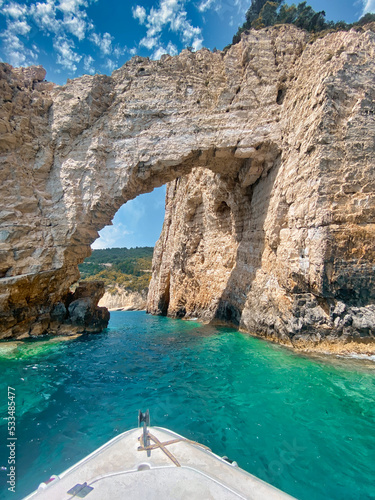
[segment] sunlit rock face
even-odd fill
[[[374,217],[374,32],[334,33],[309,45],[307,34],[289,25],[250,33],[225,54],[204,49],[195,54],[185,50],[177,57],[163,56],[159,62],[135,58],[111,75],[84,76],[59,87],[44,81],[45,71],[39,67],[17,69],[1,64],[0,153],[1,157],[0,300],[0,338],[56,332],[56,308],[68,295],[70,286],[79,278],[77,265],[90,253],[90,245],[124,202],[168,182],[167,211],[163,232],[156,251],[148,307],[153,313],[223,319],[260,334],[294,337],[307,334],[332,335],[370,335],[374,328],[374,257],[373,253]]]
[[[99,303],[100,306],[113,310],[138,311],[145,310],[147,305],[147,290],[137,291],[130,291],[118,285],[117,284],[115,288],[105,292]]]

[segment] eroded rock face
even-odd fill
[[[1,64],[1,113],[0,120],[1,189],[2,197],[0,239],[0,338],[33,334],[41,322],[51,330],[71,284],[78,280],[78,265],[90,252],[90,246],[103,226],[109,224],[117,209],[125,202],[167,182],[177,182],[168,187],[169,210],[154,266],[153,284],[149,297],[149,311],[231,320],[247,330],[295,337],[304,332],[338,333],[359,327],[371,333],[373,295],[374,171],[374,32],[334,33],[309,45],[307,34],[289,25],[250,33],[224,55],[203,50],[193,54],[186,50],[176,57],[164,56],[159,62],[135,58],[111,75],[83,76],[60,88],[44,81],[42,68],[15,69]],[[176,217],[191,236],[181,234]],[[180,204],[182,214],[173,215],[173,206]]]
[[[4,294],[7,301],[0,314],[1,324],[1,330],[4,338],[10,337],[9,332],[12,332],[14,337],[21,338],[46,334],[65,335],[71,335],[79,333],[98,333],[107,327],[109,319],[109,311],[104,307],[98,307],[98,303],[105,292],[104,282],[81,282],[74,292],[66,290],[64,269],[58,271],[42,272],[35,276],[27,275],[2,280],[2,285],[10,294]]]
[[[105,293],[104,282],[92,281],[94,282],[80,282],[73,294],[68,294],[66,301],[67,314],[66,318],[62,322],[70,328],[71,326],[77,333],[90,332],[95,333],[101,331],[107,327],[109,319],[109,311],[104,307],[98,307],[98,303]],[[56,305],[51,314],[56,310]],[[58,309],[60,313],[61,306]]]
[[[196,317],[211,321],[217,319],[232,323],[243,330],[295,344],[300,340],[318,342],[322,339],[373,341],[375,333],[375,286],[374,259],[375,225],[374,175],[375,129],[373,118],[375,111],[375,95],[369,84],[374,66],[370,62],[369,73],[365,76],[368,59],[359,48],[342,57],[342,44],[348,35],[341,38],[329,37],[306,49],[285,79],[282,90],[278,125],[281,131],[281,140],[256,142],[249,146],[249,160],[236,168],[215,174],[199,168],[168,186],[165,221],[162,234],[155,250],[148,306],[149,312],[180,317]],[[339,61],[342,66],[336,71]]]

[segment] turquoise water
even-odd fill
[[[198,323],[150,316],[142,312],[112,312],[109,328],[101,334],[66,340],[54,339],[13,343],[0,343],[1,415],[5,417],[8,384],[16,389],[17,419],[17,488],[15,494],[6,492],[6,471],[0,471],[4,499],[20,499],[53,474],[58,474],[117,434],[137,426],[137,410],[150,408],[152,425],[164,426],[210,447],[216,454],[228,456],[243,468],[302,500],[339,499],[375,499],[375,364],[330,358],[314,359],[297,355],[285,349],[222,327],[203,326]],[[5,420],[1,420],[0,466],[7,464]]]

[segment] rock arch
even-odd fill
[[[265,216],[267,245],[272,253],[286,251],[280,243],[282,230],[289,224],[297,245],[305,245],[306,235],[313,227],[323,228],[317,238],[325,249],[318,252],[301,289],[323,297],[333,295],[327,266],[330,241],[328,226],[343,219],[343,213],[359,213],[354,199],[330,214],[328,207],[335,195],[345,189],[356,162],[369,160],[374,156],[366,136],[356,150],[357,136],[343,137],[343,127],[347,120],[362,117],[356,125],[358,131],[371,125],[371,95],[373,36],[372,31],[337,33],[307,46],[308,35],[291,25],[248,33],[225,54],[204,49],[195,54],[185,50],[177,57],[163,56],[159,62],[135,57],[110,76],[84,76],[59,87],[44,81],[45,71],[41,68],[14,69],[2,64],[3,135],[0,139],[4,181],[0,258],[0,281],[1,337],[16,336],[62,330],[61,324],[70,322],[59,304],[67,305],[78,297],[68,296],[69,286],[78,279],[77,264],[87,256],[99,230],[110,222],[118,208],[132,198],[198,169],[205,169],[248,191],[267,176],[278,158],[282,164],[271,195],[273,199]],[[285,255],[284,275],[278,278],[289,294],[297,293],[287,285],[294,272],[297,281],[303,278],[306,268],[292,269],[293,255]],[[333,193],[328,189],[339,168],[338,148],[345,152],[345,180]],[[328,56],[339,44],[341,49],[334,58]],[[353,194],[355,199],[363,199],[360,189]],[[356,66],[361,66],[361,80],[357,78]],[[370,109],[368,114],[361,113],[366,106]]]

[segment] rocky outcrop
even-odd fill
[[[99,303],[100,306],[106,308],[110,310],[124,310],[128,311],[145,310],[147,305],[147,290],[142,290],[141,292],[131,291],[125,289],[120,286],[116,285],[114,289],[109,290],[105,292]]]
[[[284,82],[278,90],[280,141],[247,141],[246,163],[219,173],[196,167],[192,173],[169,184],[167,192],[166,216],[161,237],[155,248],[152,278],[148,303],[149,312],[177,317],[197,317],[208,321],[219,320],[231,323],[247,331],[288,343],[355,340],[369,342],[375,340],[375,288],[374,257],[375,225],[374,175],[375,95],[369,84],[374,67],[359,48],[344,55],[342,42],[352,35],[329,36],[306,48],[296,64],[289,67],[283,61]],[[270,53],[269,60],[263,67],[272,68],[273,61]],[[241,158],[242,152],[237,149],[234,156]]]
[[[3,279],[2,284],[9,292],[7,304],[13,306],[10,310],[5,307],[0,311],[1,328],[3,332],[12,332],[15,337],[20,338],[45,334],[66,335],[71,335],[79,333],[98,333],[108,326],[109,312],[105,307],[98,307],[98,302],[104,294],[104,282],[81,282],[74,292],[68,291],[60,285],[64,282],[64,275],[53,271],[40,273],[36,276],[25,275],[18,277]],[[52,288],[55,295],[47,295]],[[41,303],[43,299],[47,300],[45,304]]]
[[[105,292],[104,283],[99,281],[91,282],[80,282],[73,294],[69,293],[65,301],[65,308],[66,310],[65,317],[63,316],[64,312],[63,304],[56,304],[51,314],[52,318],[56,320],[57,324],[55,333],[59,333],[62,323],[68,332],[83,333],[87,332],[96,333],[101,331],[107,327],[109,320],[109,311],[104,307],[99,307],[98,304]],[[49,329],[53,328],[52,324]]]
[[[162,184],[179,179],[167,189],[171,208],[185,189],[187,199],[180,201],[187,218],[180,221],[191,236],[180,234],[172,215],[168,215],[154,265],[154,275],[148,310],[182,316],[195,313],[203,317],[227,319],[251,331],[295,338],[302,334],[339,335],[359,331],[372,333],[374,293],[373,273],[374,175],[374,33],[370,30],[335,33],[309,44],[308,34],[290,25],[248,33],[225,54],[204,49],[194,54],[186,50],[176,57],[164,56],[158,61],[134,58],[110,76],[83,76],[60,88],[45,82],[42,68],[15,69],[1,64],[0,155],[1,159],[0,298],[0,337],[34,335],[33,325],[44,322],[46,332],[54,321],[53,311],[78,278],[77,266],[90,252],[90,245],[123,203]],[[180,299],[185,286],[186,304]]]

